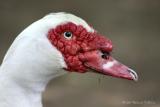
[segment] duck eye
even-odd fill
[[[72,37],[72,33],[70,32],[64,32],[64,37],[67,39],[71,39]]]

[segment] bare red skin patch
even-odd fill
[[[110,40],[101,35],[96,32],[88,32],[83,26],[74,24],[70,22],[65,24],[60,25],[55,28],[50,30],[48,33],[48,38],[52,44],[54,46],[61,52],[67,65],[67,68],[64,68],[68,70],[68,71],[85,72],[86,72],[87,69],[85,65],[84,66],[85,59],[84,61],[85,54],[83,53],[95,50],[99,50],[105,52],[111,52],[113,47],[112,44]],[[70,39],[69,40],[64,37],[64,32],[67,32],[65,31],[73,33],[72,34],[72,38]]]

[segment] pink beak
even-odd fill
[[[137,81],[138,79],[137,73],[131,69],[124,65],[119,62],[112,57],[110,56],[104,57],[103,58],[104,54],[98,50],[94,50],[96,51],[86,52],[84,56],[83,54],[83,59],[85,62],[85,66],[96,71],[97,73],[101,73],[102,74],[111,76],[120,78],[124,78],[125,79]]]

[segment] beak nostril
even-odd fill
[[[105,59],[106,59],[106,55],[102,54],[101,57]]]
[[[108,59],[110,54],[107,52],[105,52],[101,51],[101,57],[104,59]]]

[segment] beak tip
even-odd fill
[[[132,79],[136,82],[138,82],[138,78],[136,78]]]
[[[132,81],[133,79],[136,83],[138,81],[138,77],[137,73],[133,70],[132,69],[128,69],[129,72],[132,77]]]

